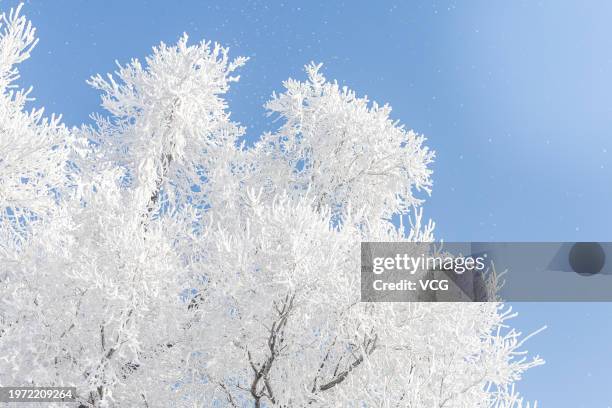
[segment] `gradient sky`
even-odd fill
[[[437,151],[433,193],[426,203],[426,213],[437,222],[437,236],[448,241],[612,241],[612,161],[612,1],[520,1],[420,2],[311,1],[307,3],[159,1],[27,1],[23,11],[33,20],[41,40],[31,59],[23,64],[21,84],[34,86],[35,106],[45,106],[48,112],[62,113],[68,126],[88,122],[88,114],[99,110],[99,94],[83,82],[91,75],[115,70],[115,60],[124,63],[133,57],[143,58],[160,40],[173,44],[184,31],[195,41],[210,39],[231,47],[231,54],[251,57],[230,94],[232,117],[248,126],[249,140],[255,140],[262,131],[275,129],[260,105],[289,77],[304,78],[302,66],[311,61],[324,62],[324,74],[379,102],[388,102],[394,107],[393,117],[428,137],[428,145]],[[539,399],[541,407],[612,407],[612,304],[548,304],[518,303],[513,305],[520,315],[514,324],[527,332],[548,324],[549,330],[527,342],[528,349],[546,358],[547,365],[528,372],[519,388],[530,399]],[[18,2],[0,0],[0,8],[7,9]]]

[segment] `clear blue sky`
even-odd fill
[[[24,10],[38,28],[41,40],[32,58],[22,66],[22,84],[33,84],[37,103],[63,115],[69,126],[88,121],[88,114],[99,109],[99,95],[83,82],[92,74],[113,71],[115,59],[121,62],[148,54],[151,47],[161,41],[173,43],[185,30],[195,42],[205,37],[231,47],[231,53],[252,58],[230,94],[233,117],[248,126],[251,139],[273,127],[260,106],[288,76],[303,78],[302,66],[312,60],[324,63],[326,75],[394,108],[393,116],[429,138],[428,144],[437,151],[433,194],[426,206],[427,214],[438,222],[437,236],[448,241],[612,241],[612,161],[612,2],[603,1],[533,1],[407,2],[311,1],[307,3],[159,1],[27,1]],[[539,398],[542,407],[612,407],[611,377],[612,371],[612,304],[520,304],[513,305],[521,315],[515,323],[527,332],[547,323],[549,329],[528,343],[529,349],[542,355],[549,363],[528,373],[519,386],[528,398]],[[0,8],[9,9],[16,1],[0,0]]]

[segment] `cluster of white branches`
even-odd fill
[[[67,158],[66,144],[69,139],[66,129],[60,123],[60,117],[44,118],[42,109],[25,112],[24,107],[29,98],[30,90],[18,89],[14,83],[19,77],[16,65],[28,58],[32,49],[36,44],[35,29],[16,9],[8,15],[3,14],[0,19],[0,202],[2,209],[0,216],[0,239],[9,247],[19,246],[28,234],[26,226],[28,220],[56,210],[55,201],[56,189],[68,182],[63,166]],[[0,252],[0,256],[10,254]]]
[[[90,84],[102,91],[102,103],[111,117],[96,116],[94,125],[68,129],[55,117],[44,119],[42,109],[24,113],[28,92],[14,89],[18,64],[27,58],[36,41],[33,28],[17,10],[3,16],[0,38],[0,386],[77,386],[79,407],[502,407],[524,407],[513,386],[525,370],[541,363],[540,358],[528,359],[521,350],[525,338],[507,325],[513,313],[501,303],[360,303],[360,241],[433,241],[433,223],[423,223],[419,192],[430,192],[432,154],[421,137],[390,118],[390,107],[377,105],[322,77],[320,65],[308,64],[306,81],[286,80],[285,91],[272,97],[265,108],[282,122],[277,131],[263,135],[251,149],[239,143],[244,128],[231,120],[224,96],[246,58],[229,59],[227,49],[205,41],[191,46],[184,35],[175,46],[159,45],[143,65],[135,59],[112,75],[92,77]],[[394,214],[410,225],[397,228],[389,220]]]

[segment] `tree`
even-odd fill
[[[68,130],[56,120],[46,121],[22,113],[24,99],[5,91],[15,75],[6,75],[1,109],[11,126],[3,131],[0,148],[5,149],[19,142],[20,132],[33,140],[45,139],[38,154],[1,156],[23,161],[24,166],[0,167],[2,208],[31,208],[36,214],[21,223],[28,232],[16,245],[2,240],[1,276],[0,385],[76,385],[81,407],[167,406],[292,407],[364,406],[373,407],[514,407],[524,405],[512,386],[525,370],[542,362],[519,357],[524,338],[506,326],[513,313],[501,303],[441,304],[359,302],[359,241],[433,241],[434,224],[423,223],[421,191],[430,192],[432,154],[421,137],[390,118],[391,107],[377,105],[322,77],[320,64],[307,65],[307,81],[286,80],[284,93],[274,95],[265,108],[283,122],[276,132],[264,134],[252,149],[238,142],[245,130],[231,119],[224,96],[246,58],[229,59],[227,48],[207,42],[189,45],[185,34],[175,46],[159,45],[143,65],[135,59],[112,75],[93,77],[89,83],[103,92],[102,103],[112,116],[97,116],[94,124]],[[4,72],[25,58],[34,43],[34,31],[16,11],[5,18],[1,55],[15,55]],[[29,183],[12,181],[41,173],[43,189],[33,189]],[[4,235],[13,234],[15,220],[2,223]],[[54,170],[38,171],[41,162]],[[399,228],[389,220],[399,216]]]

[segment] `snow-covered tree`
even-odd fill
[[[76,385],[81,407],[524,407],[513,386],[525,370],[542,362],[522,357],[523,336],[507,326],[512,311],[501,303],[360,303],[360,241],[433,241],[433,222],[423,223],[422,196],[430,191],[433,152],[423,145],[426,139],[389,118],[391,110],[323,78],[320,65],[308,64],[306,81],[287,80],[284,91],[265,104],[269,113],[282,121],[277,131],[263,135],[252,148],[238,142],[245,130],[231,119],[224,96],[246,58],[229,59],[227,48],[204,41],[191,46],[184,35],[175,46],[159,45],[143,65],[135,59],[112,75],[92,77],[90,84],[103,92],[102,103],[111,117],[96,116],[94,124],[68,130],[56,119],[44,121],[41,112],[23,113],[26,93],[8,91],[16,76],[14,65],[27,57],[36,39],[29,23],[15,12],[6,17],[0,42],[2,99],[0,103],[0,198],[3,209],[0,266],[0,385]],[[401,219],[399,228],[390,218]],[[45,228],[29,228],[40,222]]]

